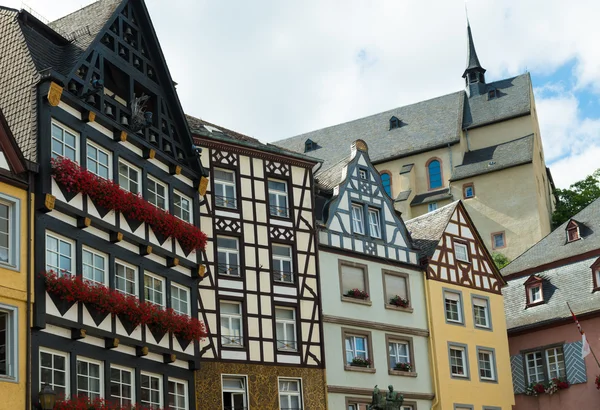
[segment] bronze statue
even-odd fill
[[[369,405],[369,410],[400,410],[404,400],[403,395],[396,392],[394,392],[392,384],[388,386],[389,391],[385,394],[385,398],[382,394],[376,384],[372,396],[372,402],[370,406]]]

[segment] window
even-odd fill
[[[396,366],[400,367],[402,363],[403,364],[410,364],[411,360],[410,359],[409,345],[408,342],[397,342],[393,341],[388,344],[388,349],[390,361],[390,369],[397,370],[402,370],[400,369],[396,369]],[[404,371],[410,371],[409,369]]]
[[[272,261],[274,280],[278,282],[294,283],[294,279],[292,271],[292,250],[290,246],[272,244]]]
[[[119,262],[116,262],[115,287],[120,292],[131,295],[137,295],[137,269]]]
[[[316,142],[315,144],[312,140],[308,139],[309,140],[305,141],[305,147],[304,152],[308,152],[313,150],[316,149]]]
[[[221,169],[214,169],[213,173],[214,175],[214,182],[215,186],[214,193],[216,206],[233,209],[237,209],[236,190],[235,173],[232,171]]]
[[[190,295],[189,288],[184,287],[174,283],[171,283],[171,308],[176,312],[180,314],[186,315],[190,315]]]
[[[472,183],[468,183],[470,184],[464,184],[463,187],[463,195],[464,199],[474,198],[474,184]]]
[[[163,184],[150,176],[147,178],[148,194],[148,201],[157,207],[163,209],[168,209],[167,191],[168,192],[167,186]]]
[[[472,298],[474,318],[474,323],[475,327],[484,328],[490,328],[489,307],[488,300],[483,298],[477,297]]]
[[[87,144],[87,159],[86,166],[88,171],[105,179],[111,179],[112,175],[112,155],[110,151],[108,151],[93,143],[88,141]]]
[[[544,374],[543,359],[542,352],[533,352],[525,354],[528,382],[531,383],[535,383],[544,381]]]
[[[83,278],[97,284],[105,285],[107,282],[106,265],[106,256],[97,252],[84,248],[83,247],[82,254]]]
[[[400,126],[400,121],[397,117],[393,116],[392,116],[389,121],[389,128],[390,130],[401,127]]]
[[[445,314],[446,318],[446,322],[457,323],[463,324],[462,305],[462,298],[460,293],[449,291],[444,291]]]
[[[433,202],[428,204],[428,212],[430,212],[434,211],[438,209],[438,205],[437,202]]]
[[[127,162],[119,158],[118,166],[119,172],[119,185],[124,189],[134,194],[140,193],[140,188],[141,184],[140,179],[141,174],[139,169],[135,167]]]
[[[408,282],[408,276],[404,273],[400,273],[388,271],[383,271],[384,279],[385,305],[393,305],[398,307],[409,308],[410,306],[410,302]]]
[[[0,265],[7,265],[18,268],[19,264],[19,234],[20,230],[19,226],[20,222],[20,202],[16,199],[4,195],[0,193]]]
[[[386,172],[382,172],[381,175],[381,180],[384,191],[391,197],[392,193],[391,188],[391,177],[390,173]]]
[[[357,399],[351,398],[346,398],[346,408],[349,410],[368,410],[370,406],[371,401],[370,400],[355,398]]]
[[[579,230],[577,226],[575,226],[568,229],[567,228],[567,233],[568,239],[567,237],[567,242],[570,242],[578,240],[580,238],[579,234]]]
[[[18,342],[18,311],[16,307],[0,305],[0,377],[8,377],[16,380],[18,373],[18,354],[17,350]]]
[[[556,378],[563,378],[566,376],[563,349],[559,347],[555,347],[553,348],[546,349],[545,353],[547,366],[547,370],[549,379]]]
[[[183,381],[172,379],[168,379],[168,408],[176,410],[188,410],[188,400],[187,383]]]
[[[594,290],[596,291],[600,290],[600,268],[596,267],[593,268]]]
[[[133,370],[119,367],[115,367],[111,365],[110,374],[110,393],[111,401],[114,401],[121,406],[131,406],[135,404],[134,395],[134,377]]]
[[[442,174],[440,160],[434,159],[428,162],[427,166],[428,172],[428,176],[429,188],[430,190],[442,187]]]
[[[354,233],[359,234],[364,234],[363,215],[363,208],[361,205],[357,205],[353,204],[352,207],[352,221],[353,229]]]
[[[222,390],[224,410],[245,410],[247,406],[246,378],[244,377],[222,376]]]
[[[234,347],[243,347],[243,342],[242,309],[241,303],[231,302],[220,302],[221,342],[223,346]]]
[[[42,350],[40,352],[40,391],[44,384],[48,384],[58,395],[69,396],[68,381],[68,354],[50,351]]]
[[[478,348],[478,360],[479,376],[482,381],[496,381],[495,359],[493,350],[481,349]]]
[[[369,218],[369,227],[370,235],[375,238],[381,238],[381,230],[379,212],[378,210],[369,208],[368,212]]]
[[[146,301],[160,306],[165,306],[164,297],[164,280],[157,276],[148,273],[144,273],[144,295]]]
[[[451,345],[449,348],[450,364],[451,377],[468,378],[468,366],[466,352],[466,347],[458,346]]]
[[[367,266],[351,262],[341,261],[339,263],[340,279],[341,291],[343,296],[348,294],[348,291],[357,289],[368,294],[367,270]]]
[[[533,285],[528,288],[529,300],[530,304],[538,303],[539,302],[543,301],[541,289],[542,289],[541,284],[537,284],[539,285]]]
[[[174,216],[184,221],[189,223],[193,223],[192,204],[191,199],[183,195],[176,191],[173,192],[174,210]]]
[[[47,233],[46,236],[46,270],[55,272],[60,276],[73,273],[75,268],[74,242],[63,239],[53,234]]]
[[[355,359],[361,359],[365,361],[370,359],[368,351],[368,338],[363,335],[345,335],[345,350],[346,364],[350,367]]]
[[[270,216],[289,218],[287,184],[285,181],[273,180],[269,180],[268,183],[269,202]]]
[[[162,376],[142,372],[140,375],[140,382],[141,404],[147,405],[153,409],[157,409],[162,408]]]
[[[301,381],[298,379],[279,379],[279,392],[280,410],[303,410],[302,400],[302,396]]]
[[[226,237],[217,237],[217,242],[218,264],[217,271],[219,274],[240,277],[239,262],[238,239]]]
[[[367,180],[368,176],[368,174],[366,170],[362,169],[359,170],[359,175],[360,179],[365,180]]]
[[[455,256],[458,261],[466,262],[470,262],[469,256],[468,249],[467,245],[462,243],[456,242],[454,242],[454,250]]]
[[[496,98],[496,89],[492,89],[488,91],[488,100],[490,100]]]
[[[505,239],[505,232],[497,232],[491,234],[492,238],[492,248],[495,249],[503,248],[506,246]]]
[[[63,125],[52,120],[52,158],[63,157],[67,158],[78,163],[77,152],[79,135],[74,131],[69,129]]]
[[[102,398],[103,394],[102,381],[103,380],[102,373],[102,367],[100,362],[77,358],[77,395],[89,397],[91,399],[95,399]]]
[[[296,334],[296,311],[292,308],[275,308],[276,324],[277,350],[287,350],[296,351],[297,349]]]

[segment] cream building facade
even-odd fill
[[[323,170],[342,160],[344,154],[338,147],[360,138],[369,143],[371,160],[381,174],[385,190],[406,220],[417,217],[459,199],[463,201],[489,251],[503,253],[512,260],[551,231],[551,215],[554,208],[553,181],[545,163],[531,79],[528,73],[511,78],[488,83],[476,53],[469,26],[467,67],[463,74],[466,89],[457,92],[308,133],[277,142],[279,146],[324,159]]]

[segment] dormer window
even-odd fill
[[[310,139],[308,139],[305,143],[304,153],[305,152],[307,152],[312,151],[316,149],[316,143],[314,142]]]
[[[497,90],[495,89],[491,89],[489,90],[488,91],[488,100],[491,100],[497,97]]]
[[[533,275],[524,283],[526,290],[526,303],[527,307],[532,307],[544,303],[543,286],[543,279],[537,276]]]
[[[396,116],[392,116],[389,121],[389,129],[391,130],[397,128],[399,128],[401,125],[401,121]]]
[[[581,239],[579,227],[579,225],[576,221],[572,220],[567,224],[566,230],[567,236],[567,243],[573,242],[577,240]]]
[[[600,291],[600,258],[599,258],[592,264],[591,268],[593,277],[593,292],[597,292]]]

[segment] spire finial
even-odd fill
[[[462,76],[465,80],[469,95],[478,94],[482,93],[485,87],[485,81],[484,74],[486,70],[482,67],[479,61],[474,44],[470,23],[468,18],[467,1],[465,1],[465,11],[466,15],[468,44],[467,45],[467,61],[466,68]]]

